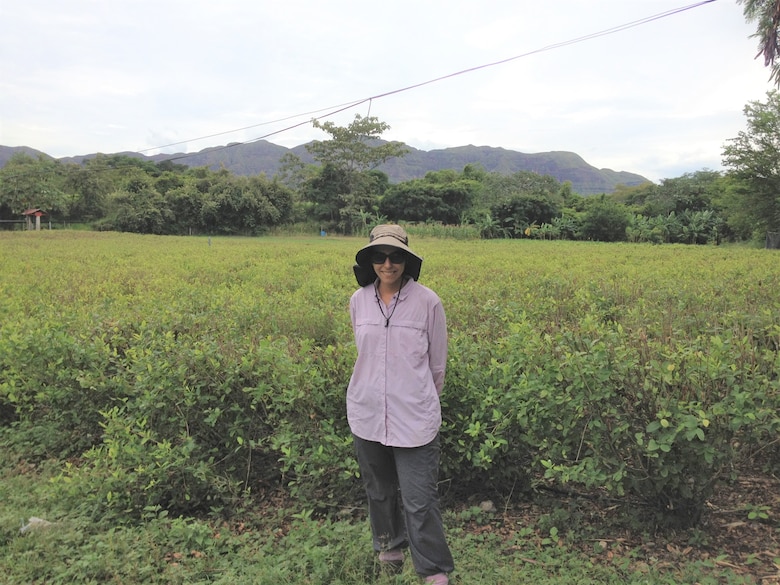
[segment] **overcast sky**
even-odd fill
[[[345,126],[358,114],[375,116],[392,127],[382,137],[425,150],[466,145],[502,147],[527,153],[571,150],[596,167],[635,172],[655,181],[707,168],[720,171],[722,145],[746,127],[743,108],[749,101],[766,101],[770,75],[756,55],[755,25],[746,23],[737,0],[717,0],[641,24],[647,18],[694,5],[690,0],[182,0],[0,0],[0,145],[29,146],[56,157],[103,152],[194,152],[209,147],[264,138],[287,148],[329,136],[309,124],[313,116]],[[371,97],[376,99],[323,118],[340,107]]]

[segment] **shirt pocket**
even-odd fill
[[[374,354],[378,352],[384,351],[386,331],[384,327],[384,321],[376,318],[364,318],[355,319],[354,332],[357,348],[359,353],[368,354]]]
[[[428,362],[428,343],[427,330],[422,324],[417,321],[407,320],[399,320],[393,323],[394,327],[393,333],[397,336],[395,348],[401,358],[405,356],[414,367],[419,367],[424,364],[427,368]]]

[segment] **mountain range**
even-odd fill
[[[648,182],[646,178],[631,172],[595,168],[574,152],[558,151],[529,154],[497,147],[470,145],[426,151],[407,146],[408,152],[404,157],[392,159],[378,168],[389,176],[391,184],[424,177],[427,172],[449,169],[460,171],[468,164],[480,165],[487,171],[507,175],[522,171],[528,171],[543,175],[550,175],[560,182],[571,181],[573,191],[582,195],[589,195],[613,192],[618,185],[633,186]],[[223,146],[207,148],[195,153],[161,154],[149,156],[131,152],[113,153],[160,162],[166,159],[192,167],[225,168],[237,175],[255,175],[264,173],[271,178],[279,169],[281,157],[290,151],[306,163],[313,162],[304,145],[288,148],[262,140],[249,143],[233,143]],[[34,157],[48,155],[32,148],[0,146],[0,168],[18,151]],[[96,154],[58,158],[59,162],[80,164]]]

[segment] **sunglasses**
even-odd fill
[[[380,253],[382,252],[376,252],[372,253],[371,258],[372,264],[376,264],[380,265],[385,263],[388,258],[392,264],[401,264],[406,262],[406,254],[402,251],[397,251],[390,254]]]

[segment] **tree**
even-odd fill
[[[423,179],[415,179],[401,183],[390,188],[380,203],[380,212],[393,220],[418,221],[433,221],[451,225],[460,223],[461,218],[469,211],[482,188],[479,178],[484,177],[476,167],[467,165],[461,174],[451,169],[428,172]]]
[[[634,213],[646,218],[652,217],[661,214],[667,213],[671,207],[666,199],[661,197],[660,186],[651,182],[647,182],[640,185],[630,187],[622,185],[618,186],[612,195],[612,200],[616,202],[624,204]]]
[[[553,217],[552,224],[557,230],[560,238],[564,239],[573,240],[579,239],[580,234],[582,227],[582,222],[579,213],[569,207],[562,210],[560,217]]]
[[[584,214],[582,225],[582,237],[591,240],[609,242],[625,241],[627,230],[630,223],[630,218],[626,209],[623,205],[601,198],[590,205]]]
[[[306,165],[294,152],[286,152],[279,160],[280,166],[278,171],[274,177],[282,184],[295,192],[301,191],[306,181],[311,178],[315,173],[315,169],[314,165]]]
[[[391,188],[382,201],[379,208],[380,212],[394,220],[415,221],[421,222],[428,221],[433,221],[451,225],[459,223],[460,218],[464,212],[468,210],[473,199],[474,185],[473,181],[464,180],[453,183],[434,183],[419,179],[404,182]]]
[[[713,198],[717,195],[721,176],[719,172],[706,169],[692,173],[688,173],[676,178],[662,180],[658,192],[661,199],[666,199],[669,203],[669,208],[662,211],[667,213],[673,211],[680,213],[688,211],[704,211],[711,208]]]
[[[559,213],[558,207],[542,196],[515,196],[509,200],[492,206],[490,212],[491,216],[499,221],[510,237],[522,237],[528,228],[546,223],[550,224]]]
[[[331,141],[315,141],[305,146],[307,151],[322,166],[316,176],[306,178],[302,192],[308,200],[314,202],[314,215],[324,226],[349,234],[361,230],[364,225],[365,217],[377,211],[379,198],[388,185],[387,177],[375,168],[390,158],[403,155],[408,151],[401,142],[381,142],[380,135],[390,127],[376,118],[356,115],[354,121],[346,127],[339,127],[331,122],[313,121],[313,125],[331,135]],[[288,160],[287,165],[294,170],[296,161]]]
[[[375,117],[362,117],[357,113],[354,121],[345,127],[340,127],[329,121],[322,123],[313,119],[313,126],[330,134],[331,139],[326,141],[313,141],[305,146],[308,153],[322,165],[331,164],[337,168],[352,172],[360,172],[373,169],[391,158],[405,155],[408,150],[401,142],[380,142],[381,134],[390,128],[388,124],[381,122]]]
[[[487,173],[482,180],[484,190],[481,203],[487,209],[499,204],[505,203],[520,196],[543,198],[548,200],[556,206],[561,206],[572,196],[570,184],[563,185],[553,177],[528,171],[519,171],[510,175],[503,175],[499,173]]]
[[[475,219],[475,226],[479,229],[480,238],[485,239],[492,239],[510,237],[506,230],[502,226],[500,221],[492,217],[488,212]]]
[[[209,191],[207,201],[201,208],[201,220],[207,231],[228,234],[255,234],[270,226],[277,225],[288,220],[292,209],[292,196],[290,191],[279,183],[268,179],[262,175],[250,177],[240,177],[228,176],[214,183]]]
[[[175,233],[181,235],[187,235],[198,231],[201,226],[201,212],[206,198],[207,197],[196,188],[193,179],[180,187],[167,191],[165,195],[165,204],[170,209],[173,219]]]
[[[339,220],[336,225],[337,230],[345,234],[355,234],[362,233],[367,226],[365,218],[376,216],[379,210],[380,197],[389,186],[389,179],[385,173],[375,170],[358,173],[353,176],[349,186],[349,191],[340,196]]]
[[[161,195],[151,188],[147,187],[136,190],[124,190],[112,194],[110,206],[113,210],[108,219],[99,223],[99,229],[151,234],[169,234],[171,219]]]
[[[743,13],[747,22],[757,22],[757,32],[753,36],[759,39],[759,51],[755,57],[763,56],[765,66],[770,68],[770,78],[776,85],[780,85],[780,64],[777,59],[780,54],[780,46],[778,39],[780,28],[780,0],[737,0],[738,4],[744,4]]]
[[[683,232],[683,224],[680,217],[673,211],[666,216],[659,215],[654,218],[654,224],[663,237],[663,242],[668,243],[678,243]]]
[[[728,141],[723,150],[723,165],[729,169],[732,192],[738,196],[737,204],[742,206],[745,213],[752,217],[755,226],[759,232],[780,230],[780,95],[776,90],[767,93],[767,101],[763,103],[757,101],[748,103],[744,109],[747,120],[747,130],[739,132],[737,137]]]
[[[724,229],[724,235],[728,235],[732,239],[746,241],[750,240],[754,237],[754,232],[757,232],[755,222],[751,211],[744,204],[744,186],[734,178],[730,173],[724,177],[722,194],[718,198],[717,205],[725,222]],[[755,236],[761,236],[760,229]]]
[[[107,197],[113,187],[110,177],[99,168],[93,168],[96,164],[93,159],[88,161],[83,165],[70,164],[65,166],[65,179],[63,187],[69,200],[67,216],[72,220],[92,221],[105,216]]]
[[[62,188],[64,166],[54,159],[41,155],[37,159],[23,153],[16,153],[0,171],[0,207],[15,218],[19,217],[22,212],[30,208],[39,208],[50,214],[64,212],[67,208],[68,200]]]
[[[705,244],[709,242],[717,243],[721,240],[719,230],[721,223],[721,219],[710,209],[700,211],[686,211],[683,215],[683,225],[682,229],[684,242],[690,244]]]
[[[350,174],[345,170],[332,164],[325,164],[316,175],[308,179],[303,187],[303,197],[314,204],[312,212],[315,219],[327,227],[335,227],[339,219],[339,211],[343,205],[343,197],[350,192],[351,188]]]
[[[689,211],[704,211],[712,208],[713,202],[722,190],[721,173],[707,169],[691,173],[687,173],[679,177],[663,179],[660,185],[648,183],[635,187],[622,189],[612,200],[623,202],[645,217],[666,216],[673,212],[679,214]]]
[[[627,230],[627,235],[628,241],[636,243],[661,243],[662,239],[662,235],[656,225],[655,218],[649,218],[643,215],[639,215],[633,214]]]

